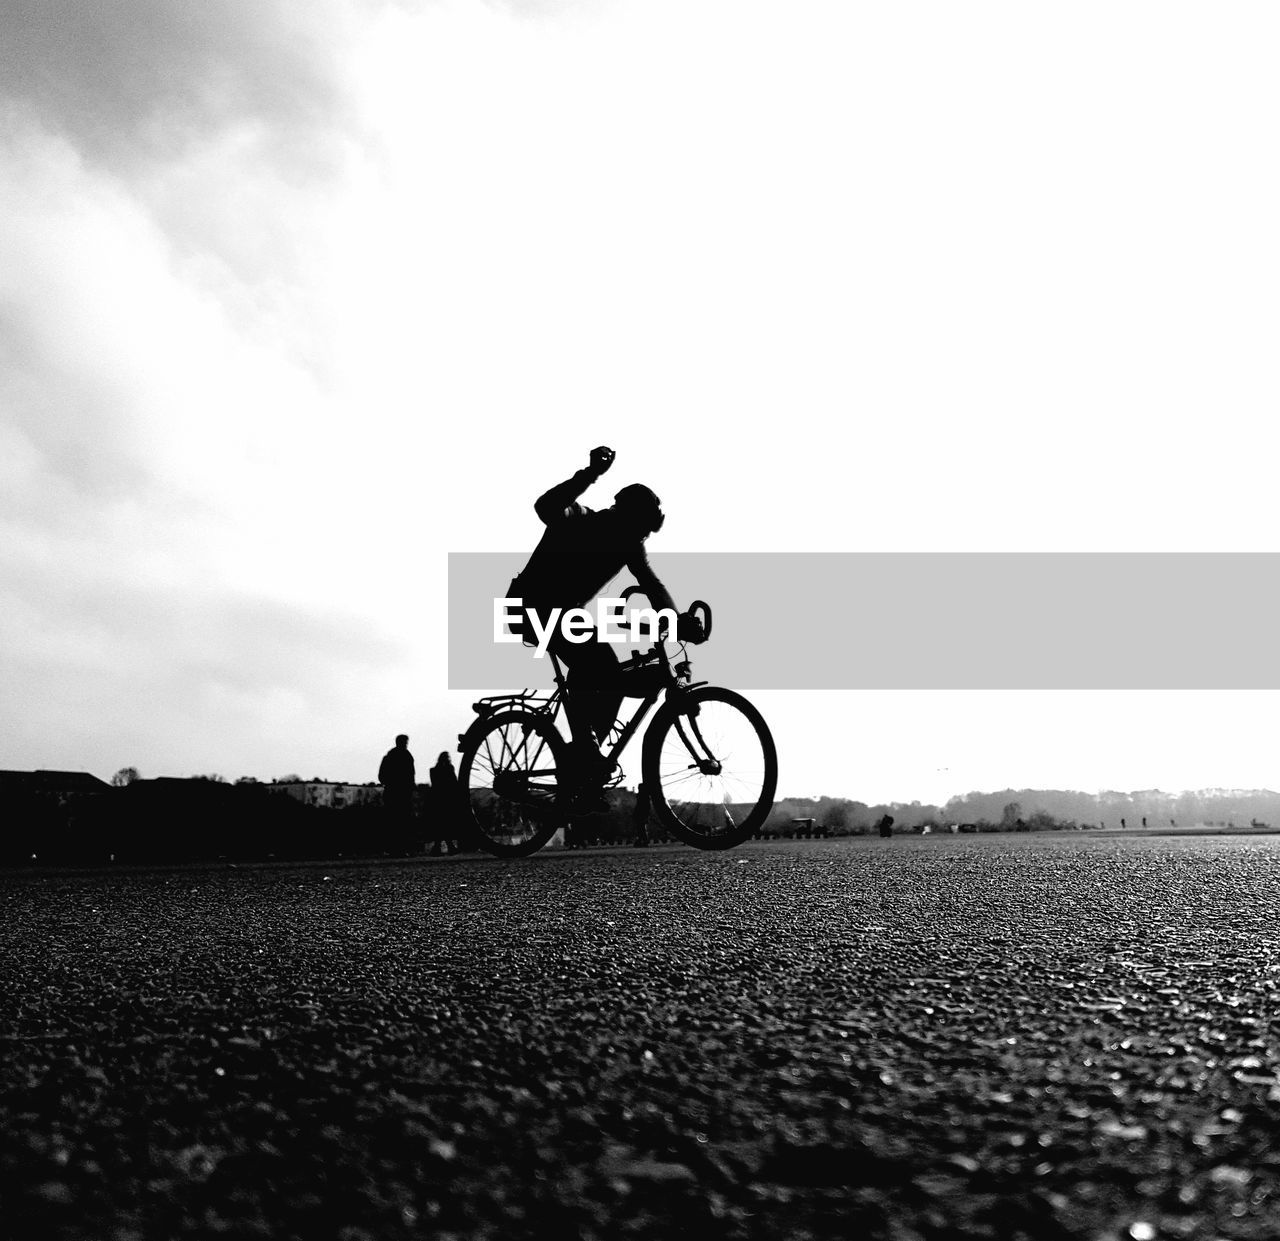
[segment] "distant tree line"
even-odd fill
[[[188,779],[141,779],[134,768],[118,771],[106,792],[60,800],[32,797],[8,802],[0,820],[0,863],[55,863],[84,864],[225,859],[315,859],[397,852],[397,843],[378,803],[335,808],[306,805],[248,777],[231,783],[216,774]],[[765,837],[871,835],[883,819],[892,817],[894,832],[944,831],[954,824],[967,831],[1037,831],[1095,827],[1130,828],[1218,824],[1238,827],[1280,825],[1280,792],[1210,790],[1172,795],[1156,790],[1092,794],[1059,790],[1006,790],[957,796],[941,806],[914,801],[871,804],[843,797],[785,798],[777,802],[759,834]],[[610,812],[574,824],[567,833],[566,845],[627,844],[637,836],[636,793],[621,788],[610,792]],[[423,843],[459,837],[456,816],[427,796],[419,802],[417,824]],[[660,843],[665,837],[650,819],[648,838]]]
[[[1128,827],[1139,827],[1146,818],[1148,827],[1229,823],[1244,827],[1252,823],[1280,825],[1280,793],[1268,790],[1207,789],[1173,794],[1158,790],[1106,791],[1095,794],[1064,790],[1008,789],[990,793],[971,793],[949,800],[941,813],[951,821],[999,820],[1005,803],[1017,802],[1031,814],[1042,812],[1064,822],[1077,822],[1084,827],[1120,828],[1122,818]]]
[[[813,818],[832,834],[870,834],[885,814],[893,817],[897,832],[927,827],[936,832],[956,823],[987,831],[1040,830],[1105,827],[1148,827],[1212,825],[1280,825],[1280,793],[1267,790],[1204,790],[1171,794],[1156,790],[1125,792],[1108,791],[1096,794],[1064,790],[1006,789],[994,792],[970,792],[939,805],[914,801],[870,804],[842,797],[786,798],[776,804],[763,830],[770,835],[794,834],[794,821]]]
[[[1019,800],[1006,800],[990,810],[965,806],[962,799],[953,799],[943,807],[918,801],[869,804],[845,798],[820,797],[815,799],[787,798],[776,803],[760,834],[766,837],[861,835],[876,834],[879,824],[886,818],[891,819],[896,833],[928,830],[934,832],[947,831],[953,824],[969,831],[1035,831],[1073,829],[1091,825],[1056,816],[1040,808],[1026,810]]]

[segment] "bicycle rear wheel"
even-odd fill
[[[458,779],[463,801],[462,811],[472,834],[481,847],[498,857],[524,857],[544,846],[566,819],[558,804],[560,774],[564,768],[567,746],[560,733],[549,720],[527,711],[503,711],[475,723],[463,740]]]
[[[772,808],[777,784],[777,759],[774,741],[762,715],[748,700],[732,690],[702,686],[668,700],[656,715],[643,740],[642,775],[655,817],[663,827],[687,843],[703,849],[726,849],[741,843],[762,825]]]

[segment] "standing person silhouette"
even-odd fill
[[[649,536],[662,528],[665,518],[658,496],[649,488],[636,482],[617,491],[612,507],[596,512],[579,503],[579,497],[610,468],[616,454],[604,445],[591,450],[589,464],[539,497],[534,510],[547,527],[527,563],[508,588],[508,597],[521,599],[526,614],[537,614],[541,626],[547,622],[552,609],[584,608],[626,566],[653,608],[677,610],[674,601],[649,564],[645,543]],[[615,647],[593,630],[585,642],[570,643],[556,625],[547,647],[567,667],[567,715],[573,739],[574,777],[585,782],[608,775],[608,764],[597,748],[613,726],[623,695],[646,695],[659,668],[639,669],[640,676],[624,675]],[[701,642],[706,635],[697,616],[679,614],[676,637],[681,641]],[[511,625],[529,641],[527,625]]]
[[[447,855],[460,852],[460,841],[457,836],[459,811],[459,787],[456,774],[449,751],[440,753],[436,764],[432,766],[429,773],[432,811],[435,822],[433,830],[437,834],[430,851],[431,856],[439,856],[442,844]]]
[[[411,851],[410,833],[412,824],[413,798],[416,785],[415,761],[408,747],[409,737],[404,734],[396,735],[394,747],[384,755],[379,766],[378,779],[383,786],[383,803],[390,827],[393,847],[396,851],[407,853]]]

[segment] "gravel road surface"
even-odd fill
[[[1274,1238],[1280,1235],[1280,1089],[1275,1014],[1280,951],[1280,838],[1106,838],[1075,834],[762,843],[715,855],[675,847],[540,855],[514,864],[473,857],[379,863],[0,875],[0,1236],[128,1241],[212,1236],[390,1241],[415,1237],[781,1237]]]

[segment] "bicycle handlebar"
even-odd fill
[[[689,605],[688,614],[694,617],[701,609],[702,617],[702,626],[705,638],[709,639],[712,632],[712,614],[710,606],[704,601],[699,599]]]
[[[690,604],[686,614],[696,617],[700,612],[704,638],[709,638],[712,631],[712,614],[710,606],[703,600],[699,599]],[[637,585],[631,585],[624,590],[621,597],[624,603],[628,601],[633,594],[644,593],[641,587]],[[658,645],[669,637],[665,623],[659,628]],[[632,629],[631,625],[625,622],[618,622],[618,628],[628,631]]]

